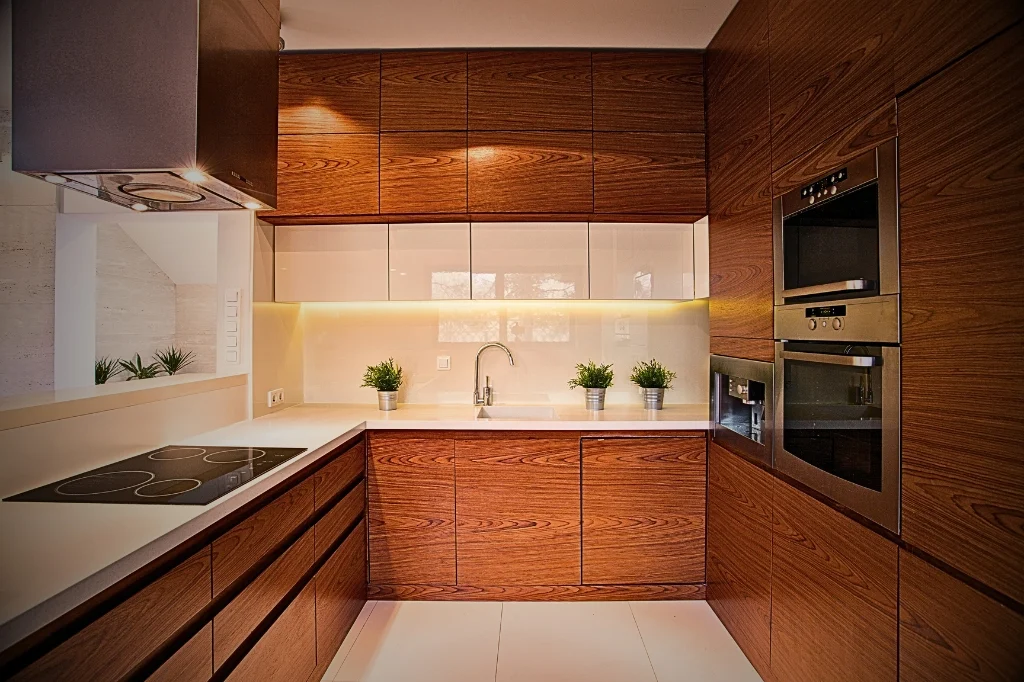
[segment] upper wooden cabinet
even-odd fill
[[[379,131],[381,98],[380,77],[380,54],[361,52],[354,53],[281,54],[279,65],[279,134],[338,133],[365,133]]]
[[[881,107],[893,104],[895,95],[892,65],[894,26],[891,0],[868,0],[858,3],[840,2],[824,6],[815,0],[772,0],[769,14],[770,30],[769,50],[770,62],[772,165],[776,169],[834,136],[855,127]]]
[[[542,131],[565,130],[592,130],[591,56],[589,51],[486,50],[470,52],[468,60],[469,130],[525,130]]]
[[[398,51],[381,53],[380,129],[384,131],[458,131],[467,129],[467,53],[460,51]]]
[[[373,215],[379,212],[380,173],[379,168],[379,134],[343,134],[281,135],[278,139],[278,212],[302,215]]]
[[[384,224],[311,225],[277,226],[275,234],[275,300],[279,302],[300,302],[379,301],[388,300],[388,226]]]
[[[704,118],[703,55],[699,52],[663,51],[602,51],[593,53],[593,130],[609,131],[704,132]]]
[[[580,434],[576,432],[468,432],[458,435],[455,445],[457,499],[458,584],[472,586],[555,585],[579,585],[581,580],[580,484]]]
[[[714,443],[710,443],[708,468],[707,571],[707,601],[763,679],[770,679],[771,596],[772,560],[772,497],[773,479],[770,473],[727,451]]]
[[[705,525],[706,441],[704,433],[678,438],[583,438],[582,444],[583,584],[703,583],[705,579]]]
[[[465,132],[413,132],[409,133],[382,133],[380,137],[380,212],[386,214],[411,214],[464,213],[467,209],[467,153]]]
[[[773,497],[773,538],[771,584],[771,678],[793,682],[895,681],[897,677],[897,545],[783,482],[775,479]]]
[[[697,219],[706,214],[705,142],[703,133],[642,133],[594,132],[593,137],[594,158],[593,179],[593,209],[595,213],[628,214],[673,214]]]
[[[1024,346],[1024,229],[1024,152],[1020,141],[1024,138],[1024,88],[1020,87],[1024,64],[1024,27],[1018,26],[912,90],[899,101],[900,130],[899,153],[902,313],[902,531],[904,540],[1020,602],[1024,600],[1024,526],[1012,520],[1024,518],[1024,422],[1010,406],[1017,402],[1024,375],[1021,351]]]
[[[954,60],[1024,17],[1024,3],[1008,0],[894,0],[895,37],[894,46],[894,71],[896,92],[901,93],[918,82],[935,73]]]

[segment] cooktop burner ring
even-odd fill
[[[135,495],[145,498],[168,497],[183,494],[195,489],[203,484],[200,480],[192,478],[171,478],[151,481],[139,486],[133,491]],[[177,481],[195,483],[190,488],[167,493],[150,494],[146,493],[142,493],[139,491],[152,486],[174,482]]]
[[[231,448],[215,452],[204,456],[203,461],[213,464],[219,464],[246,463],[266,456],[266,451],[258,448],[253,448],[244,447],[240,448]],[[246,456],[239,458],[235,455],[227,459],[220,459],[227,453],[242,453],[246,453]]]
[[[156,461],[176,461],[188,459],[204,455],[208,452],[208,448],[188,446],[170,446],[148,455],[148,459]],[[175,457],[170,457],[162,456],[168,453],[178,451],[199,451],[193,454]]]
[[[140,470],[121,470],[123,471],[104,472],[82,476],[63,483],[57,486],[53,491],[57,494],[65,496],[86,496],[107,494],[127,490],[148,484],[156,477],[154,473]],[[126,474],[140,474],[150,477],[139,482],[112,488],[108,487],[100,490],[96,490],[85,492],[68,492],[61,489],[67,486],[84,481],[88,479],[94,479],[121,475],[122,476]]]

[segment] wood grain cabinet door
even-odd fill
[[[353,53],[284,53],[279,58],[279,134],[346,133],[370,133],[379,131],[380,107],[380,55],[370,52]]]
[[[706,441],[704,435],[687,438],[583,438],[582,446],[583,584],[703,583],[705,576],[705,525]]]
[[[593,56],[593,90],[594,130],[609,131],[704,132],[704,98],[703,55],[696,51],[616,51],[594,51]]]
[[[280,135],[278,139],[278,213],[298,215],[371,215],[379,213],[380,157],[380,137],[378,133],[361,134],[304,134]]]
[[[213,621],[209,622],[184,645],[162,664],[153,674],[146,678],[146,682],[208,682],[213,675]]]
[[[274,622],[226,679],[230,682],[293,682],[306,680],[316,666],[316,644],[315,583],[310,581]]]
[[[381,57],[381,131],[463,131],[467,129],[467,53],[460,51],[410,51],[382,52]]]
[[[593,140],[594,150],[594,212],[617,214],[673,214],[697,220],[706,214],[705,142],[703,133],[665,133],[595,132]]]
[[[314,503],[315,509],[319,510],[329,503],[343,490],[358,478],[365,474],[366,452],[365,441],[361,439],[348,447],[332,461],[314,474]]]
[[[711,442],[709,446],[707,544],[707,601],[755,668],[764,679],[769,679],[770,667],[772,544],[772,495],[773,479],[771,474]]]
[[[900,98],[900,202],[902,357],[902,534],[906,541],[1020,602],[1024,602],[1024,479],[1024,418],[1015,405],[1024,379],[1024,200],[1024,116],[1024,49],[1024,26],[1017,26]]]
[[[454,438],[442,432],[375,432],[370,435],[368,455],[369,578],[372,585],[413,584],[454,585],[456,580]]]
[[[789,682],[894,682],[897,678],[897,545],[827,506],[776,479],[774,483],[773,540],[771,607],[771,677]]]
[[[316,574],[316,641],[318,670],[326,671],[365,603],[367,598],[366,551],[366,524],[363,520],[357,525]]]
[[[457,495],[458,584],[473,586],[554,585],[578,585],[581,581],[580,474],[579,433],[566,432],[557,434],[500,432],[490,433],[460,433],[455,443]]]

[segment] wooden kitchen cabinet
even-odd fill
[[[901,97],[899,150],[902,352],[902,536],[905,541],[1019,602],[1024,600],[1024,526],[1013,520],[1024,517],[1024,420],[1015,408],[1024,376],[1021,351],[1024,346],[1024,229],[1024,180],[1021,141],[1024,137],[1024,93],[1020,75],[1024,70],[1024,27],[1019,25]]]
[[[367,600],[366,549],[366,522],[362,521],[358,524],[317,573],[315,577],[316,621],[316,655],[318,676],[311,678],[316,682],[323,676]]]
[[[280,302],[296,302],[381,301],[388,300],[388,228],[387,224],[353,224],[349,225],[309,225],[277,226],[275,230],[275,301]]]
[[[160,666],[153,674],[146,678],[146,682],[208,682],[213,674],[213,622],[208,622],[205,626]]]
[[[381,59],[379,54],[368,52],[337,53],[282,53],[279,58],[278,131],[279,135],[323,133],[374,133],[379,130],[380,112],[380,85]]]
[[[200,612],[211,600],[211,549],[207,546],[174,567],[170,571],[89,624],[12,677],[11,681],[74,682],[85,679],[97,682],[122,680]]]
[[[465,132],[409,132],[405,133],[382,133],[380,141],[380,213],[394,214],[466,213],[467,208],[467,138]]]
[[[381,74],[380,111],[382,131],[463,131],[467,129],[467,53],[463,51],[416,51],[389,51],[381,53]]]
[[[380,137],[378,133],[361,134],[306,134],[280,135],[278,139],[278,213],[297,215],[373,215],[379,213],[380,155]]]
[[[580,449],[578,432],[467,432],[458,434],[454,445],[458,511],[457,520],[458,582],[460,586],[575,585],[581,584]]]
[[[698,51],[635,51],[610,50],[594,52],[592,56],[594,131],[651,132],[704,132],[704,96],[703,55]]]
[[[369,435],[367,476],[369,533],[369,580],[371,585],[422,584],[454,585],[456,580],[455,477],[455,442],[452,435],[441,432],[410,432],[376,432]]]
[[[688,437],[658,438],[583,438],[582,454],[583,584],[630,584],[703,583],[705,579],[705,527],[706,441],[703,433],[695,433]]]
[[[895,681],[897,677],[897,545],[833,509],[780,481],[774,480],[771,591],[771,670],[773,679],[795,682]]]
[[[593,209],[595,213],[626,214],[672,214],[699,219],[706,214],[705,138],[704,133],[610,132],[594,132],[593,137],[594,160],[593,177]]]
[[[307,679],[316,666],[316,637],[315,584],[311,580],[285,609],[226,679],[230,682],[251,682],[256,679],[262,682],[293,682]]]
[[[365,442],[361,437],[314,474],[314,505],[316,510],[322,509],[355,480],[363,476],[365,472],[366,454]]]
[[[707,601],[762,678],[769,679],[771,670],[772,556],[772,508],[773,478],[770,473],[715,444],[709,443],[707,531]]]

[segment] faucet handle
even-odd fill
[[[493,405],[493,391],[490,380],[490,376],[485,376],[485,385],[483,389],[483,403],[488,406]]]

